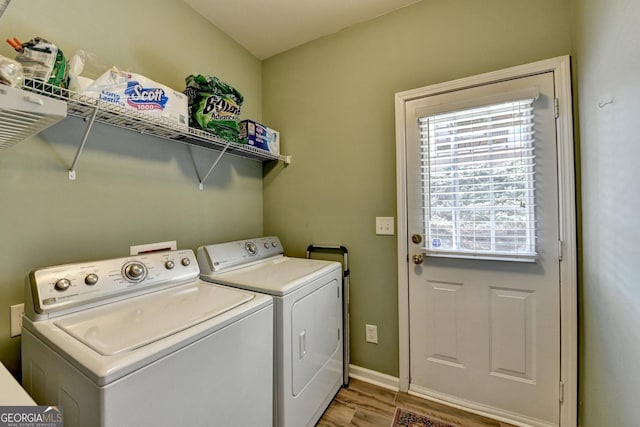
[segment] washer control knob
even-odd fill
[[[55,284],[55,289],[59,291],[63,291],[67,290],[70,286],[71,284],[69,280],[65,278],[61,279],[59,279]]]
[[[245,244],[245,248],[247,252],[251,255],[256,255],[257,253],[257,247],[255,243],[253,242],[248,242]]]
[[[269,249],[270,246],[268,242],[265,242],[264,245],[265,249]]]
[[[182,258],[181,263],[182,265],[186,267],[190,265],[191,263],[190,259],[188,258]]]
[[[84,282],[87,285],[91,286],[96,284],[98,281],[98,275],[93,273],[86,275]]]
[[[145,275],[145,268],[143,264],[135,262],[127,265],[124,270],[124,273],[127,279],[133,282],[138,282],[143,280]]]
[[[175,263],[171,260],[169,260],[165,262],[165,268],[169,270],[173,269],[175,267]]]
[[[278,246],[277,242],[275,241],[274,240],[271,244],[274,248]]]

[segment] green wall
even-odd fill
[[[85,126],[72,118],[0,154],[0,360],[18,374],[20,338],[9,339],[9,305],[23,301],[23,279],[32,268],[60,263],[126,255],[131,244],[177,239],[180,248],[195,248],[201,243],[255,236],[263,233],[280,235],[290,255],[303,256],[309,243],[339,243],[349,247],[351,268],[352,364],[396,376],[398,371],[396,238],[374,235],[374,217],[396,215],[394,93],[400,91],[565,54],[573,53],[580,115],[583,235],[580,341],[580,424],[584,427],[603,425],[635,425],[640,413],[634,399],[640,392],[633,363],[640,357],[637,277],[639,200],[635,185],[640,170],[629,160],[639,156],[635,112],[640,111],[638,78],[640,5],[624,0],[542,0],[531,2],[504,0],[428,0],[260,62],[180,1],[160,0],[93,2],[80,1],[13,0],[0,22],[1,37],[45,37],[58,44],[68,56],[80,48],[96,53],[104,61],[180,89],[187,73],[214,74],[238,88],[246,97],[242,116],[261,120],[282,132],[282,152],[293,155],[292,165],[254,162],[226,156],[200,192],[188,148],[96,124],[78,168],[78,181],[69,181],[66,174]],[[364,323],[379,325],[379,345],[364,343]],[[216,153],[196,150],[198,169],[207,170]],[[3,43],[0,54],[11,57],[15,54]],[[615,101],[600,109],[599,103]]]
[[[575,24],[577,87],[579,95],[583,233],[583,244],[580,367],[580,424],[584,427],[607,426],[635,426],[639,424],[640,408],[636,400],[640,393],[640,382],[637,363],[640,358],[640,274],[639,259],[640,221],[637,214],[640,209],[640,170],[635,162],[640,156],[638,114],[640,107],[640,2],[624,0],[575,0]]]
[[[84,260],[126,256],[130,245],[177,239],[179,248],[194,248],[205,243],[245,238],[262,234],[262,165],[258,162],[229,156],[224,158],[200,192],[194,167],[187,146],[96,124],[78,165],[76,181],[68,181],[67,172],[82,136],[84,125],[80,119],[69,118],[37,136],[26,140],[0,153],[0,359],[15,375],[19,372],[20,338],[9,338],[9,306],[23,301],[23,280],[30,270],[40,267]],[[193,73],[216,75],[239,89],[246,97],[242,115],[260,120],[262,113],[261,62],[180,1],[158,0],[91,2],[80,0],[52,1],[44,0],[19,0],[11,3],[0,20],[1,39],[16,36],[24,42],[38,35],[58,44],[69,57],[79,48],[95,53],[107,64],[139,73],[178,90],[184,89],[184,77]],[[194,148],[200,173],[206,172],[218,153]],[[4,41],[0,47],[0,54],[14,58],[15,54]]]
[[[302,256],[309,243],[341,243],[349,248],[351,275],[351,360],[353,364],[394,376],[398,375],[398,341],[396,241],[394,236],[375,236],[375,216],[396,216],[394,93],[458,78],[571,53],[570,0],[513,1],[509,0],[424,0],[419,3],[366,23],[352,27],[263,61],[263,115],[265,124],[281,131],[283,151],[294,157],[291,166],[266,165],[264,187],[264,233],[279,235],[292,255]],[[365,323],[378,325],[379,344],[365,343]]]

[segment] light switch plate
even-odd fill
[[[365,338],[366,342],[377,344],[378,342],[377,326],[375,325],[366,324],[365,327]]]
[[[376,217],[376,235],[394,235],[394,217]]]

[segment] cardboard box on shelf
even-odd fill
[[[241,142],[272,153],[273,154],[279,155],[279,132],[269,128],[266,126],[252,120],[244,120],[240,122],[239,131],[239,138]]]
[[[273,129],[267,127],[267,143],[269,151],[273,154],[278,155],[280,154],[280,133]]]

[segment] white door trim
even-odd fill
[[[397,194],[398,284],[399,341],[399,389],[406,392],[409,387],[409,292],[407,222],[406,147],[405,128],[406,102],[418,98],[546,72],[554,72],[555,90],[558,101],[557,135],[559,211],[559,227],[561,239],[560,288],[561,350],[560,373],[564,394],[560,412],[560,427],[575,427],[577,422],[578,378],[577,291],[577,230],[573,122],[571,88],[570,56],[562,56],[533,63],[402,92],[395,93]]]

